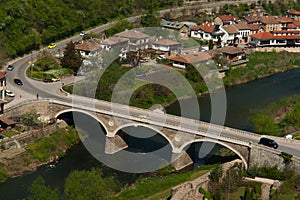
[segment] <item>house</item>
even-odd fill
[[[241,64],[241,62],[243,59],[243,58],[245,55],[244,49],[243,49],[239,47],[229,46],[225,46],[227,47],[218,48],[214,50],[213,54],[220,54],[224,57],[226,58],[228,63],[233,65],[237,64]],[[245,58],[244,61],[246,61]]]
[[[161,39],[163,40],[159,40],[152,43],[152,49],[161,51],[170,53],[173,52],[175,53],[178,52],[179,46],[180,48],[180,43],[169,39]]]
[[[0,71],[0,114],[3,114],[4,110],[4,104],[8,102],[5,99],[6,83],[6,72],[4,71]]]
[[[226,44],[231,44],[236,43],[238,39],[237,37],[239,33],[238,29],[235,26],[232,25],[228,26],[219,28],[224,32],[224,35],[222,39],[222,42]]]
[[[255,34],[259,32],[262,32],[264,30],[262,29],[260,24],[247,24],[248,28],[249,26],[250,31],[249,35]]]
[[[300,21],[300,11],[294,10],[288,10],[287,14],[288,12],[288,17],[295,20]]]
[[[231,25],[237,28],[236,29],[238,30],[238,36],[237,34],[238,39],[238,43],[248,43],[249,39],[250,30],[249,26],[246,23],[240,22],[236,24]]]
[[[261,24],[260,17],[261,16],[246,16],[243,18],[243,22],[244,21],[248,24]]]
[[[292,24],[288,24],[286,28],[286,30],[300,30],[300,21],[293,20]]]
[[[215,42],[217,42],[219,38],[221,38],[224,34],[225,33],[220,30],[220,26],[213,23],[205,23],[199,26],[194,27],[191,31],[191,36],[192,38],[196,38],[208,41],[211,40],[212,40]]]
[[[10,119],[6,118],[1,118],[0,121],[0,127],[5,129],[10,128],[12,128],[18,123]]]
[[[250,9],[252,10],[246,12],[245,15],[246,16],[252,16],[254,17],[265,16],[269,15],[264,9],[262,5],[256,4],[253,9]]]
[[[250,43],[258,47],[275,46],[273,47],[284,46],[300,46],[300,31],[298,30],[281,30],[283,31],[263,32],[259,33],[251,35],[250,34],[251,40],[251,42]]]
[[[116,37],[128,39],[128,51],[136,51],[149,48],[149,42],[150,36],[141,32],[140,32],[136,30],[126,30],[124,31],[114,35]]]
[[[111,37],[104,40],[100,43],[100,45],[103,50],[110,51],[117,50],[121,52],[126,52],[128,50],[129,40],[130,39],[119,37]]]
[[[217,25],[223,26],[227,26],[229,25],[238,23],[239,19],[240,18],[230,15],[223,15],[219,16],[214,19],[214,23]]]
[[[275,17],[271,16],[261,16],[260,19],[261,24],[263,29],[265,32],[276,31],[281,30],[281,25],[280,23]]]
[[[189,21],[183,22],[174,22],[162,19],[161,21],[161,25],[162,27],[178,31],[181,34],[185,36],[189,36],[190,34],[191,29],[194,28],[197,24],[193,22],[187,22]]]
[[[284,30],[288,29],[288,25],[289,27],[292,23],[293,25],[293,22],[294,20],[290,18],[286,17],[281,17],[279,18],[278,19],[278,20],[281,25],[281,29]]]
[[[85,57],[93,56],[97,56],[101,47],[99,43],[100,43],[100,41],[92,39],[91,40],[87,40],[82,42],[75,45],[75,50],[79,51],[82,56]]]
[[[196,64],[201,62],[205,62],[211,59],[212,57],[208,53],[200,52],[195,52],[197,53],[188,54],[177,56],[170,58],[169,59],[172,64],[173,67],[177,68],[184,69],[190,64]]]

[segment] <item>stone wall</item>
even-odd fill
[[[291,159],[291,163],[288,165],[285,164],[280,151],[274,149],[268,148],[263,148],[258,145],[252,145],[251,151],[250,154],[250,160],[249,167],[257,166],[260,167],[268,166],[269,167],[276,167],[280,170],[283,171],[288,167],[293,169],[297,172],[295,173],[300,173],[300,159],[298,158],[293,158]]]
[[[0,148],[0,151],[11,149],[20,148],[19,144],[20,145],[29,144],[35,141],[36,139],[44,137],[49,135],[56,131],[58,129],[65,128],[67,125],[64,121],[60,120],[54,124],[46,126],[45,128],[32,130],[14,136],[10,138],[6,138],[2,140]]]
[[[202,188],[206,190],[207,191],[208,190],[209,176],[210,172],[209,172],[198,178],[181,184],[173,188],[172,189],[171,200],[188,200],[199,199],[203,199],[203,194],[199,193],[199,188]],[[223,171],[225,172],[232,166],[236,163],[242,163],[242,161],[240,160],[236,160],[229,162],[222,165]]]

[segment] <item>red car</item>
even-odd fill
[[[43,81],[43,82],[48,83],[52,82],[54,81],[50,78],[45,78]]]

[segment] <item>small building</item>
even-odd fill
[[[104,40],[100,43],[100,45],[103,50],[110,51],[116,50],[122,52],[126,52],[128,50],[129,40],[130,39],[119,37],[111,37]]]
[[[150,36],[141,32],[140,32],[136,30],[127,30],[122,32],[121,32],[114,35],[116,37],[128,39],[128,43],[129,47],[128,46],[128,51],[136,51],[145,49],[149,48],[149,42]]]
[[[214,50],[214,54],[220,54],[224,57],[226,58],[228,63],[231,64],[235,65],[235,63],[240,63],[240,62],[243,58],[245,55],[245,53],[243,49],[239,47],[229,46],[225,46],[227,47],[218,48]]]
[[[18,123],[10,119],[6,118],[1,118],[0,121],[0,127],[5,129],[10,128],[12,128]]]
[[[275,17],[271,16],[261,16],[260,19],[262,27],[263,28],[265,32],[276,31],[282,30],[281,29],[281,25],[280,23]]]
[[[283,47],[291,47],[300,46],[300,31],[298,30],[283,30],[283,31],[263,32],[251,35],[250,34],[251,40],[251,42],[250,43],[258,47],[265,47],[269,46],[276,47],[282,46]]]
[[[224,34],[225,33],[220,30],[220,26],[213,23],[204,23],[204,24],[194,27],[191,31],[191,37],[193,38],[197,38],[202,40],[206,40],[207,41],[212,40],[215,42],[217,42],[219,38],[221,38]]]
[[[196,64],[201,62],[205,62],[211,59],[212,57],[208,53],[202,52],[195,52],[197,53],[188,54],[177,56],[170,58],[169,59],[172,64],[172,66],[176,68],[184,69],[186,68],[188,64]]]
[[[163,40],[159,40],[152,43],[152,49],[161,51],[166,52],[168,52],[169,55],[171,52],[177,53],[180,46],[180,43],[169,39],[161,39]]]
[[[288,17],[295,20],[300,21],[300,11],[294,10],[288,10]]]
[[[174,22],[162,19],[161,21],[161,25],[162,27],[178,31],[181,35],[185,36],[189,36],[191,33],[191,29],[195,27],[197,24],[193,22],[187,22],[189,21],[183,22],[177,22],[179,21]]]
[[[101,49],[100,42],[100,41],[95,40],[91,39],[91,40],[84,41],[75,45],[75,50],[79,51],[82,56],[85,57],[93,56],[97,56],[100,49]]]
[[[229,25],[238,23],[239,19],[240,18],[230,15],[223,15],[219,16],[214,19],[214,23],[217,25],[223,26],[227,26]]]

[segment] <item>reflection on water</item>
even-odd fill
[[[227,97],[227,112],[225,125],[241,129],[249,130],[253,129],[249,123],[248,116],[251,109],[261,108],[270,103],[278,100],[282,98],[300,93],[300,68],[292,71],[275,75],[246,84],[231,87],[226,89]],[[89,169],[93,167],[101,166],[104,172],[104,175],[110,175],[115,174],[118,179],[122,182],[132,182],[139,174],[131,174],[117,171],[103,165],[91,156],[81,143],[69,151],[67,156],[62,159],[52,167],[41,167],[33,173],[11,179],[0,186],[0,199],[12,200],[25,198],[28,194],[27,189],[38,175],[42,176],[50,186],[62,188],[66,176],[73,170]],[[165,139],[156,135],[152,137],[152,144],[150,139],[147,145],[144,145],[146,140],[142,142],[133,138],[125,137],[126,142],[133,145],[127,150],[131,151],[135,151],[133,146],[137,146],[136,151],[153,151],[158,147],[165,146]],[[200,120],[209,121],[210,117],[210,100],[208,95],[198,98],[200,105]],[[166,108],[168,113],[176,114],[181,113],[177,102]],[[204,160],[195,158],[193,159],[200,163]],[[193,106],[189,106],[190,112],[193,112]],[[185,99],[186,103],[189,103],[190,99]],[[198,145],[193,151],[197,152]],[[199,152],[195,154],[199,157]],[[216,149],[219,148],[216,144]]]

